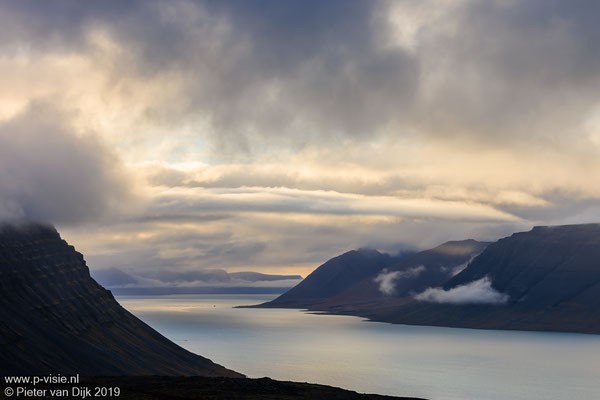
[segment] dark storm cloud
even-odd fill
[[[228,106],[217,113],[217,121],[236,131],[242,130],[236,124],[246,107],[271,95],[264,108],[254,109],[258,121],[257,132],[266,129],[279,135],[293,133],[322,140],[347,134],[366,136],[372,135],[375,127],[406,116],[416,89],[418,69],[417,60],[402,51],[381,51],[377,42],[380,28],[374,22],[374,10],[381,2],[364,1],[292,2],[261,1],[257,2],[221,3],[237,32],[236,37],[249,37],[249,42],[244,57],[225,77],[230,88],[219,88],[218,98],[225,94],[236,107],[229,110],[230,101],[224,103]]]
[[[584,0],[571,2],[536,0],[524,2],[481,1],[446,2],[324,1],[191,1],[7,2],[3,5],[3,43],[26,44],[32,48],[58,48],[85,52],[87,34],[93,29],[103,29],[124,51],[115,66],[125,80],[129,74],[150,79],[174,73],[185,82],[178,102],[148,106],[146,117],[169,125],[200,118],[209,120],[215,134],[211,137],[221,151],[247,149],[259,152],[274,147],[315,143],[334,143],[345,138],[371,139],[386,128],[386,135],[402,136],[414,131],[427,136],[465,136],[478,141],[509,142],[516,138],[547,146],[549,138],[554,141],[585,140],[576,129],[597,104],[596,93],[600,89],[599,6],[597,2]],[[394,45],[395,27],[387,18],[395,12],[409,15],[399,25],[413,25],[413,46]],[[411,18],[410,13],[421,7],[428,18]]]
[[[0,1],[0,20],[2,28],[2,34],[0,38],[0,44],[5,51],[9,50],[20,51],[27,50],[55,52],[68,52],[83,51],[87,45],[85,33],[91,24],[110,21],[114,22],[134,13],[139,4],[131,1],[101,1],[85,2],[64,0],[48,1],[36,1],[25,0],[21,1]]]
[[[596,93],[600,86],[600,59],[598,51],[599,30],[595,21],[600,14],[599,3],[591,1],[564,2],[558,1],[530,1],[525,2],[475,1],[465,3],[453,14],[459,27],[453,35],[442,35],[434,29],[423,31],[420,54],[431,59],[430,73],[437,81],[431,99],[422,108],[421,120],[430,125],[426,129],[445,127],[439,134],[462,132],[497,142],[518,138],[522,146],[532,140],[538,144],[555,146],[557,142],[569,142],[582,133],[580,124],[593,109],[598,106]]]
[[[100,142],[90,135],[77,135],[68,124],[69,115],[43,103],[35,103],[22,113],[11,119],[0,123],[0,218],[4,220],[24,219],[61,224],[76,224],[99,217],[114,207],[127,197],[127,191],[120,173],[118,160],[107,151]]]
[[[123,76],[124,71],[150,79],[172,71],[185,78],[187,84],[179,103],[148,108],[146,116],[158,120],[181,121],[182,116],[199,115],[209,119],[217,133],[214,138],[221,149],[229,147],[248,147],[253,139],[267,137],[284,144],[341,137],[347,134],[370,135],[375,126],[397,119],[408,112],[418,73],[416,61],[401,51],[379,51],[376,42],[375,27],[372,23],[374,2],[366,1],[340,2],[270,1],[248,2],[150,2],[111,2],[91,3],[69,2],[20,3],[6,5],[4,43],[26,45],[34,50],[47,51],[55,50],[85,52],[87,34],[93,29],[103,29],[125,50],[126,56],[116,61]],[[31,28],[23,29],[24,22]]]

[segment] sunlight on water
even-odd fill
[[[600,392],[600,336],[556,333],[489,331],[395,325],[371,322],[355,317],[308,314],[297,310],[275,309],[233,309],[235,305],[255,304],[273,299],[273,295],[193,295],[149,297],[125,296],[117,298],[123,306],[167,337],[185,348],[252,377],[268,376],[275,379],[313,382],[337,386],[362,392],[422,397],[434,400],[562,400],[566,399],[597,400]]]

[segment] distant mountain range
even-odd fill
[[[280,297],[258,307],[291,307],[367,317],[373,320],[404,324],[429,325],[473,328],[506,329],[600,333],[600,224],[534,227],[530,232],[517,233],[491,244],[473,241],[450,242],[393,262],[382,253],[374,257],[352,258],[353,262],[343,262],[351,252],[335,258],[320,266],[299,285]],[[338,287],[331,280],[333,275],[345,277]],[[335,275],[325,274],[335,260]]]
[[[91,271],[92,277],[99,283],[117,295],[154,295],[179,294],[280,294],[285,292],[302,280],[302,275],[283,275],[267,274],[249,271],[237,272],[228,272],[223,269],[171,270],[163,268],[157,271],[126,271],[113,267],[102,269],[95,269]]]
[[[82,255],[64,241],[54,228],[38,225],[0,226],[0,375],[80,374],[85,375],[191,375],[231,377],[243,377],[243,375],[220,366],[205,358],[194,354],[171,342],[120,306],[109,291],[97,284],[91,277]]]

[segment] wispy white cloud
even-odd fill
[[[304,190],[284,188],[258,187],[224,188],[181,188],[154,189],[152,195],[153,201],[148,212],[156,215],[172,213],[217,212],[238,212],[295,213],[343,215],[373,215],[416,218],[423,217],[456,220],[519,222],[519,218],[486,205],[424,198],[404,198],[393,196],[374,196],[319,190]]]
[[[508,302],[510,298],[507,294],[499,292],[492,287],[492,282],[487,276],[478,280],[446,290],[442,288],[429,288],[413,297],[417,300],[427,302],[449,304],[504,304]]]
[[[466,268],[478,255],[478,254],[471,256],[467,261],[463,263],[453,267],[439,266],[443,273],[444,272],[448,273],[450,277],[451,276],[455,276],[456,275]]]
[[[382,293],[386,295],[392,295],[395,291],[395,282],[400,279],[409,279],[418,277],[426,268],[422,265],[418,266],[399,271],[389,271],[385,269],[376,277],[374,278],[374,282],[379,283],[379,289]]]

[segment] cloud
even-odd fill
[[[117,208],[128,198],[129,193],[118,159],[92,135],[78,134],[69,124],[69,115],[48,104],[39,102],[33,104],[25,111],[8,120],[0,121],[0,219],[11,220],[22,219],[61,224],[76,224],[96,219]]]
[[[407,176],[395,171],[368,170],[364,165],[359,165],[349,162],[352,155],[346,154],[345,168],[340,170],[339,165],[344,163],[343,159],[336,160],[329,165],[321,163],[314,159],[309,164],[297,154],[284,162],[265,161],[260,163],[211,165],[198,163],[162,163],[155,161],[148,163],[139,163],[134,166],[141,176],[154,186],[176,187],[227,188],[256,187],[281,187],[305,190],[316,190],[326,188],[333,191],[369,195],[395,195],[415,196],[418,192],[425,197],[451,201],[468,201],[498,206],[545,207],[551,204],[547,201],[524,191],[493,189],[484,190],[431,182],[427,184],[422,182],[425,188],[420,188]],[[403,192],[397,189],[404,186]],[[450,177],[444,177],[447,183]]]
[[[440,269],[442,272],[449,273],[450,276],[455,276],[467,267],[479,254],[475,254],[466,261],[464,263],[457,265],[453,267],[440,266]]]
[[[191,144],[200,136],[208,136],[221,158],[229,148],[229,157],[242,157],[244,148],[258,154],[270,147],[296,150],[310,144],[342,145],[349,139],[364,143],[383,136],[401,140],[412,137],[469,138],[469,143],[540,146],[549,147],[548,138],[567,143],[590,140],[579,129],[586,120],[592,121],[598,106],[595,94],[600,85],[599,58],[593,50],[599,38],[593,16],[600,12],[595,2],[582,0],[547,7],[547,1],[511,2],[448,1],[441,5],[435,1],[331,1],[272,1],[218,2],[185,0],[176,2],[144,1],[107,1],[99,5],[48,2],[42,6],[26,1],[2,5],[3,46],[22,57],[40,54],[78,55],[94,59],[114,83],[101,87],[101,95],[139,100],[145,106],[134,111],[141,119],[173,129],[186,125],[196,132],[184,139]]]
[[[303,268],[302,273],[341,252],[367,245],[393,252],[403,246],[425,248],[450,239],[494,239],[535,224],[594,221],[600,209],[600,161],[600,104],[597,99],[600,83],[598,3],[590,0],[549,3],[545,0],[518,2],[464,0],[434,1],[301,1],[253,0],[223,3],[208,0],[67,2],[26,0],[0,3],[0,108],[0,216],[36,218],[54,222],[97,267],[169,266],[184,271],[200,263],[202,268]],[[123,183],[124,168],[134,178],[142,198],[121,218],[104,218],[122,206],[130,181]],[[42,98],[74,113],[32,111],[28,105]],[[77,229],[82,222],[94,222],[94,230]]]
[[[485,205],[423,198],[403,198],[392,196],[374,196],[318,190],[303,190],[278,187],[273,188],[261,187],[219,188],[159,188],[154,190],[151,215],[159,215],[170,213],[191,215],[197,212],[211,212],[220,213],[243,212],[327,214],[336,215],[375,215],[405,217],[431,217],[456,220],[496,221],[519,221],[518,218]]]
[[[510,298],[507,294],[500,293],[492,287],[492,282],[487,276],[478,280],[446,290],[439,288],[428,288],[423,292],[414,296],[416,300],[427,302],[447,304],[504,304],[508,302]]]
[[[153,271],[166,268],[173,271],[220,268],[231,272],[242,271],[254,271],[273,274],[309,274],[319,265],[331,258],[350,250],[366,246],[390,253],[405,249],[427,249],[451,239],[471,238],[493,240],[519,230],[530,229],[527,225],[511,223],[475,223],[471,220],[452,220],[392,217],[377,215],[345,214],[320,214],[287,212],[242,212],[230,211],[227,218],[192,218],[196,216],[210,215],[214,210],[189,210],[189,218],[180,213],[172,214],[165,212],[150,220],[127,219],[98,221],[92,230],[87,225],[60,228],[62,236],[84,254],[92,270],[115,267],[127,272],[140,270]]]
[[[405,270],[389,272],[387,269],[384,269],[378,276],[374,278],[374,282],[379,283],[379,289],[382,293],[386,295],[390,295],[394,293],[395,289],[395,281],[399,279],[410,279],[418,277],[426,268],[422,265],[417,266],[409,268]]]
[[[269,161],[245,164],[222,164],[216,165],[149,163],[135,165],[141,176],[153,185],[163,187],[161,193],[167,193],[167,188],[178,189],[172,192],[191,193],[193,188],[209,190],[217,193],[250,188],[256,191],[271,191],[285,189],[297,189],[299,193],[317,193],[322,190],[348,195],[362,195],[364,199],[375,199],[383,197],[401,199],[396,204],[420,202],[425,214],[432,203],[448,205],[442,213],[456,217],[460,214],[450,204],[462,204],[467,207],[485,206],[524,220],[558,224],[577,214],[592,214],[600,205],[600,193],[595,186],[586,184],[590,176],[597,176],[593,166],[588,163],[579,165],[570,162],[568,156],[556,154],[545,156],[534,163],[526,161],[530,156],[517,149],[510,154],[480,151],[466,155],[452,145],[430,148],[424,156],[426,163],[419,163],[419,157],[403,157],[405,164],[401,170],[393,169],[391,163],[403,148],[392,143],[377,148],[378,160],[388,160],[390,164],[377,169],[369,166],[373,159],[364,159],[351,148],[344,148],[343,156],[328,149],[310,156],[298,154],[283,162]],[[407,209],[403,216],[413,215]],[[577,220],[585,221],[587,217],[581,216]],[[551,189],[554,185],[562,190]],[[509,191],[503,187],[513,187]],[[431,216],[440,217],[432,212]]]

